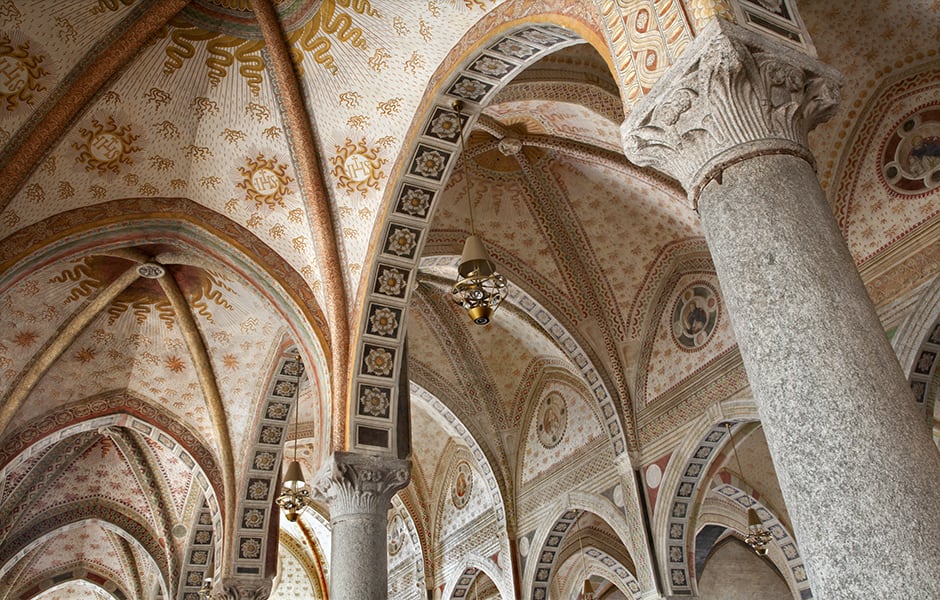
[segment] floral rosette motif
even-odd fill
[[[403,293],[403,288],[405,281],[404,273],[396,269],[391,268],[385,270],[378,276],[379,288],[379,293],[391,296],[401,296]]]
[[[361,413],[378,417],[387,415],[389,404],[388,394],[379,388],[372,387],[365,390],[360,399]]]
[[[401,211],[413,216],[425,217],[430,204],[430,194],[421,190],[412,188],[403,194],[401,200]]]
[[[409,256],[416,246],[416,235],[411,230],[402,228],[394,230],[388,237],[388,251],[400,256]]]
[[[380,307],[371,315],[370,319],[371,329],[373,333],[385,336],[393,336],[398,326],[398,321],[395,312],[388,308]]]
[[[372,348],[366,357],[365,362],[367,370],[370,374],[381,376],[387,376],[391,375],[393,364],[393,358],[391,353],[382,348]]]
[[[413,170],[417,173],[425,177],[432,178],[439,178],[443,170],[445,162],[445,157],[439,152],[435,150],[426,150],[415,161]]]
[[[445,139],[455,139],[460,131],[460,119],[456,113],[446,112],[441,112],[431,123],[431,133],[436,136]]]

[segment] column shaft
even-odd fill
[[[936,576],[940,554],[940,458],[914,405],[909,389],[811,166],[803,159],[785,154],[751,158],[725,169],[720,181],[712,181],[702,191],[697,205],[781,485],[817,598],[859,598],[882,597],[940,598],[940,579]]]
[[[316,479],[313,493],[329,505],[332,529],[330,583],[330,600],[386,600],[387,594],[387,513],[391,506],[391,497],[408,483],[410,476],[410,461],[388,457],[365,455],[347,452],[336,452]]]
[[[833,115],[839,103],[840,75],[809,56],[719,19],[708,26],[630,115],[622,128],[626,155],[639,165],[651,165],[679,179],[698,209],[801,552],[816,599],[940,598],[940,458],[916,409],[907,384],[814,173],[806,133]]]
[[[332,529],[331,573],[330,592],[331,598],[341,599],[384,600],[387,596],[387,528],[386,513],[390,505],[380,514],[366,514],[340,515],[331,519]]]

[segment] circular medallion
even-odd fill
[[[685,351],[698,350],[707,343],[717,324],[719,312],[719,302],[717,293],[712,286],[703,282],[698,282],[687,287],[677,298],[673,311],[673,337],[678,346]]]
[[[388,529],[388,554],[391,556],[397,555],[400,551],[404,544],[405,538],[405,525],[403,519],[399,514],[395,514],[389,524]]]
[[[251,175],[251,182],[252,186],[257,193],[265,196],[269,196],[277,193],[280,188],[280,181],[275,173],[270,169],[262,167],[255,170]]]
[[[651,464],[646,471],[646,481],[648,486],[652,489],[657,489],[662,480],[662,471],[658,464]]]
[[[19,60],[9,56],[0,56],[0,70],[4,75],[0,80],[0,95],[10,96],[18,93],[25,87],[28,82],[28,73]]]
[[[162,277],[166,272],[163,266],[156,263],[147,262],[142,264],[137,267],[138,274],[144,278],[155,279]]]
[[[472,489],[472,471],[470,465],[465,461],[461,461],[456,467],[451,496],[454,504],[458,509],[463,509],[468,504]]]
[[[567,422],[567,411],[565,402],[562,396],[556,393],[552,393],[545,397],[539,409],[537,417],[537,432],[540,443],[547,448],[552,448],[558,445],[564,434]]]
[[[108,162],[116,160],[121,157],[123,150],[123,144],[120,138],[116,134],[102,132],[93,137],[89,145],[91,154],[97,159],[102,162]]]
[[[903,119],[885,143],[882,155],[882,166],[879,174],[883,181],[895,195],[912,196],[920,195],[940,185],[940,106],[931,106],[920,110]]]
[[[622,485],[618,483],[615,487],[613,491],[613,501],[616,506],[620,508],[624,508],[625,504],[624,494]]]

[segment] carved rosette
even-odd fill
[[[331,516],[357,514],[378,514],[384,516],[389,508],[392,496],[407,485],[410,479],[410,461],[386,457],[366,455],[346,452],[336,452],[317,477],[313,487],[314,495],[329,505]]]
[[[232,577],[222,579],[221,583],[214,588],[212,595],[213,600],[267,600],[271,592],[272,584],[272,578],[244,577]]]
[[[840,100],[841,75],[833,69],[800,52],[723,20],[716,20],[711,23],[659,81],[653,91],[638,103],[621,127],[625,155],[638,166],[651,166],[677,179],[686,190],[694,208],[700,190],[726,167],[752,156],[783,153],[800,156],[813,163],[807,144],[807,133],[834,115]]]

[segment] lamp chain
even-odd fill
[[[740,476],[746,482],[749,489],[749,497],[753,497],[753,488],[751,482],[745,478],[738,455],[736,448],[736,444],[733,435],[730,423],[726,422],[725,426],[728,432],[732,447],[732,449]]]
[[[474,222],[471,195],[471,184],[467,162],[469,158],[466,152],[467,150],[462,113],[463,102],[456,100],[451,104],[458,116],[458,126],[460,130],[461,153],[463,172],[465,180],[465,193],[467,201],[470,230],[471,235],[476,235]]]

